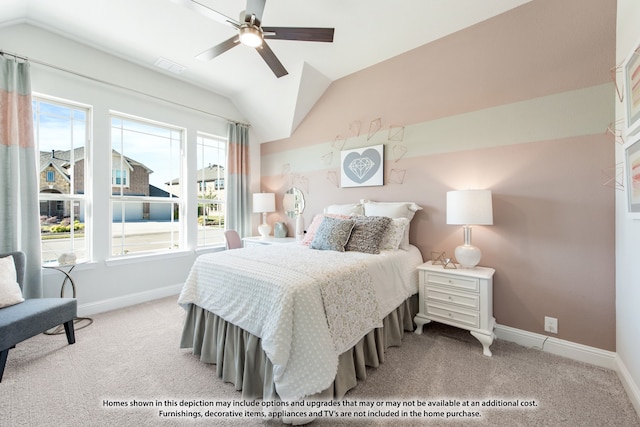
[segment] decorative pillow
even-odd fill
[[[386,216],[392,218],[406,218],[411,221],[417,211],[423,209],[413,202],[375,202],[367,200],[362,200],[364,211],[366,216]],[[409,248],[409,237],[410,223],[405,227],[404,236],[398,248],[406,250]]]
[[[346,215],[328,214],[318,214],[313,218],[312,222],[308,228],[304,238],[300,243],[307,246],[310,246],[315,236],[317,230],[325,217],[329,217],[341,219],[349,219],[350,217]]]
[[[17,275],[14,260],[12,256],[7,256],[9,257],[0,258],[0,308],[6,307],[20,303],[24,301],[20,287],[17,281]]]
[[[334,214],[351,216],[354,215],[364,215],[364,211],[362,203],[351,203],[349,204],[336,204],[325,207],[324,212],[326,214]]]
[[[380,244],[383,236],[392,220],[388,217],[366,216],[358,216],[353,218],[355,222],[353,230],[345,248],[346,251],[355,251],[373,254],[380,254]]]
[[[325,217],[322,221],[316,232],[310,247],[311,249],[328,250],[332,250],[341,252],[345,252],[345,246],[354,228],[355,220],[351,219],[341,219],[329,217]]]
[[[409,224],[409,220],[406,218],[393,218],[390,222],[385,232],[382,237],[380,245],[380,250],[398,250],[405,233],[405,229]]]

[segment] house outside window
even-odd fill
[[[110,198],[112,222],[111,256],[121,256],[138,253],[163,252],[179,249],[182,244],[181,205],[182,201],[170,182],[170,176],[182,176],[183,132],[181,128],[120,114],[111,114],[111,148],[112,191]]]
[[[42,262],[55,261],[63,253],[74,252],[78,259],[91,259],[88,238],[84,235],[91,221],[86,214],[86,208],[90,200],[86,189],[90,188],[86,171],[91,147],[89,141],[90,108],[80,104],[37,95],[33,97],[34,135],[39,151],[39,185],[40,219],[42,246]]]
[[[198,197],[197,201],[198,223],[198,236],[197,245],[201,247],[220,244],[224,243],[224,237],[226,205],[226,192],[225,187],[227,151],[227,139],[215,136],[199,133],[197,139],[197,162],[198,168],[197,175]]]

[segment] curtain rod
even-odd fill
[[[173,101],[135,89],[86,75],[64,68],[39,60],[0,49],[0,55],[8,55],[27,62],[30,62],[47,67],[95,82],[128,91],[177,106],[195,111],[218,118],[250,127],[250,124],[241,122],[213,113],[190,106]]]

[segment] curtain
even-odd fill
[[[26,255],[25,278],[23,292],[25,298],[36,298],[42,296],[41,249],[38,192],[38,177],[36,151],[34,135],[29,63],[10,57],[0,55],[0,252],[23,251]]]
[[[251,234],[250,183],[249,152],[249,143],[248,126],[236,123],[228,122],[228,145],[227,186],[227,201],[226,228],[236,230],[242,238]]]

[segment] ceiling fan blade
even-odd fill
[[[267,43],[263,41],[262,45],[256,49],[260,55],[270,68],[276,76],[278,78],[288,74],[287,71],[279,60],[274,53],[267,44]]]
[[[210,60],[234,47],[239,44],[239,36],[235,35],[221,43],[206,50],[195,57],[202,61],[206,61]]]
[[[251,15],[255,15],[256,19],[256,25],[260,25],[266,1],[267,0],[247,0],[244,21],[249,23]]]
[[[292,27],[262,27],[264,34],[264,39],[296,40],[301,41],[328,42],[333,42],[334,32],[334,28],[314,28]]]
[[[175,3],[183,6],[192,10],[201,15],[221,23],[233,26],[234,28],[238,28],[241,24],[239,22],[197,1],[193,0],[170,0]]]

